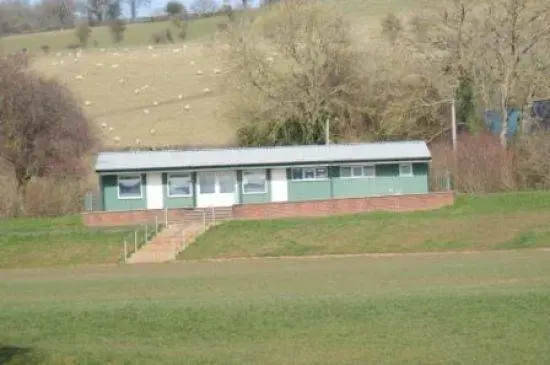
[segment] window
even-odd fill
[[[403,163],[399,164],[399,175],[402,176],[413,176],[413,172],[412,165],[411,163]]]
[[[168,192],[168,197],[183,197],[192,195],[192,181],[190,173],[175,173],[173,174],[168,174],[167,180]]]
[[[371,177],[375,177],[375,165],[366,165],[362,166],[358,165],[356,166],[340,166],[340,177],[345,178]]]
[[[232,171],[228,172],[219,172],[218,175],[219,187],[219,191],[221,194],[228,193],[234,193],[235,187],[235,182],[234,173],[235,172]]]
[[[302,168],[292,168],[292,180],[311,180],[328,179],[328,167],[304,167]]]
[[[215,194],[216,174],[213,172],[203,172],[199,174],[199,185],[200,193],[203,194]]]
[[[243,183],[242,189],[244,194],[257,194],[266,192],[266,170],[245,170],[242,175],[243,180],[242,185]]]
[[[142,180],[141,175],[134,175],[118,176],[118,199],[138,199],[142,198]]]

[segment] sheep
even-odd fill
[[[156,132],[156,130],[154,129],[150,129],[150,134],[155,134]]]
[[[100,52],[104,52],[107,50],[105,48],[101,48],[100,51]]]
[[[64,64],[64,60],[60,60],[59,63],[61,65],[63,65]]]
[[[117,81],[122,84],[123,83],[126,81],[122,78]]]
[[[214,68],[213,70],[214,74],[220,74],[221,70],[217,68]]]
[[[134,89],[134,94],[138,94],[142,91],[140,89]]]
[[[149,109],[145,109],[142,111],[146,114],[149,114],[150,113]]]
[[[153,105],[156,106],[158,106],[159,102],[158,104],[158,101],[154,100],[156,101],[153,101]]]
[[[141,145],[141,140],[140,139],[136,139],[135,142],[135,143],[139,145],[140,143]]]
[[[183,99],[183,95],[181,94],[179,94],[178,97],[179,100],[182,100]]]
[[[109,129],[109,132],[111,132],[115,129],[113,127],[109,127],[108,131]]]
[[[76,75],[75,78],[77,80],[82,80],[83,78],[83,76],[81,75]]]
[[[203,92],[206,93],[210,93],[211,91],[211,89],[209,88],[204,88]]]
[[[120,137],[116,136],[114,138],[115,142],[119,143],[118,142],[120,141]]]
[[[190,111],[190,105],[188,104],[184,106],[184,109],[188,111],[189,109]]]
[[[89,106],[93,103],[91,101],[87,100],[86,99],[85,104],[87,106]]]
[[[104,130],[107,126],[107,123],[103,122],[102,124],[101,122],[101,126]]]
[[[149,45],[148,48],[148,50],[153,50],[153,46],[151,45]]]
[[[202,70],[197,70],[197,74],[200,75],[204,74],[203,73]]]
[[[110,66],[115,69],[119,67],[119,65],[118,64],[114,64]]]
[[[101,67],[104,65],[101,63],[96,63],[95,66],[97,67]]]

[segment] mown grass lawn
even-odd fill
[[[550,246],[550,192],[523,192],[480,196],[463,196],[458,198],[454,206],[436,211],[395,214],[390,213],[363,214],[311,219],[288,219],[257,221],[232,221],[216,226],[198,238],[196,243],[180,254],[179,259],[195,259],[262,256],[298,256],[320,254],[376,253],[383,252],[411,252],[526,248]]]
[[[550,364],[550,250],[518,250],[475,253],[419,254],[372,258],[362,257],[312,259],[265,259],[237,262],[202,262],[158,265],[14,270],[0,270],[0,363],[5,364],[295,364],[499,364]]]
[[[89,228],[82,225],[80,215],[55,218],[34,218],[0,219],[0,268],[46,267],[68,265],[110,263],[117,263],[121,258],[123,237],[133,231],[132,227],[116,228]]]

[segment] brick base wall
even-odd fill
[[[405,212],[437,209],[454,204],[454,194],[450,192],[437,192],[435,193],[385,196],[377,197],[336,199],[296,202],[285,202],[239,205],[233,206],[233,208],[219,208],[215,210],[216,219],[266,219],[296,217],[314,217],[379,211],[396,212]],[[82,213],[83,224],[87,226],[114,226],[135,225],[153,223],[156,216],[159,222],[165,222],[165,210],[135,210],[133,211],[93,212]],[[167,209],[168,221],[185,221],[203,219],[200,209],[196,210],[184,209]],[[208,219],[212,219],[212,212],[207,208]]]
[[[301,216],[302,217],[313,217],[349,214],[365,212],[383,211],[390,212],[406,212],[437,209],[454,204],[454,196],[453,192],[434,192],[436,193],[402,195],[382,196],[378,197],[335,199],[298,202],[283,202],[233,206],[233,217],[236,219],[264,219],[281,218]]]

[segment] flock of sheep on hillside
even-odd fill
[[[84,55],[83,49],[80,49],[76,52],[66,54],[70,57],[74,56],[73,61],[76,64]],[[150,85],[146,84],[134,89],[133,92],[137,95],[142,93],[149,89]],[[102,129],[111,133],[115,130],[105,122],[100,124]],[[52,66],[63,65],[65,60],[52,61]],[[153,107],[160,106],[161,102],[154,100],[150,102]],[[84,80],[85,76],[81,74],[75,75],[75,80]],[[90,100],[84,100],[84,106],[92,106],[92,101]],[[215,68],[211,71],[215,74],[220,74],[222,69]],[[181,48],[173,48],[172,53],[176,54],[181,52]],[[117,145],[120,141],[120,136],[114,136],[113,139]],[[147,115],[151,113],[150,109],[144,107],[143,113]],[[204,88],[203,91],[207,95],[213,91],[209,88]],[[183,106],[184,110],[189,111],[192,107],[188,104]],[[125,84],[126,80],[125,78],[121,78],[117,81],[121,84]],[[120,66],[115,63],[111,64],[111,68],[116,69]],[[203,71],[197,68],[196,73],[198,75],[203,75]],[[183,100],[184,96],[181,94],[177,95],[177,100]],[[151,52],[155,49],[153,46],[149,45],[147,50]],[[95,66],[99,68],[104,66],[103,63],[96,63]],[[189,63],[191,67],[196,65],[195,61],[191,60]],[[153,58],[157,58],[159,54],[155,53],[151,53]],[[154,135],[156,131],[153,127],[149,132]],[[118,51],[111,54],[116,57],[120,55]],[[139,145],[142,141],[136,138],[135,143]],[[64,55],[60,52],[55,55],[59,58]],[[104,53],[107,51],[104,47],[99,50]],[[125,53],[129,52],[128,48],[122,49]],[[169,104],[173,100],[168,100],[164,102]],[[183,45],[184,50],[188,45]]]

